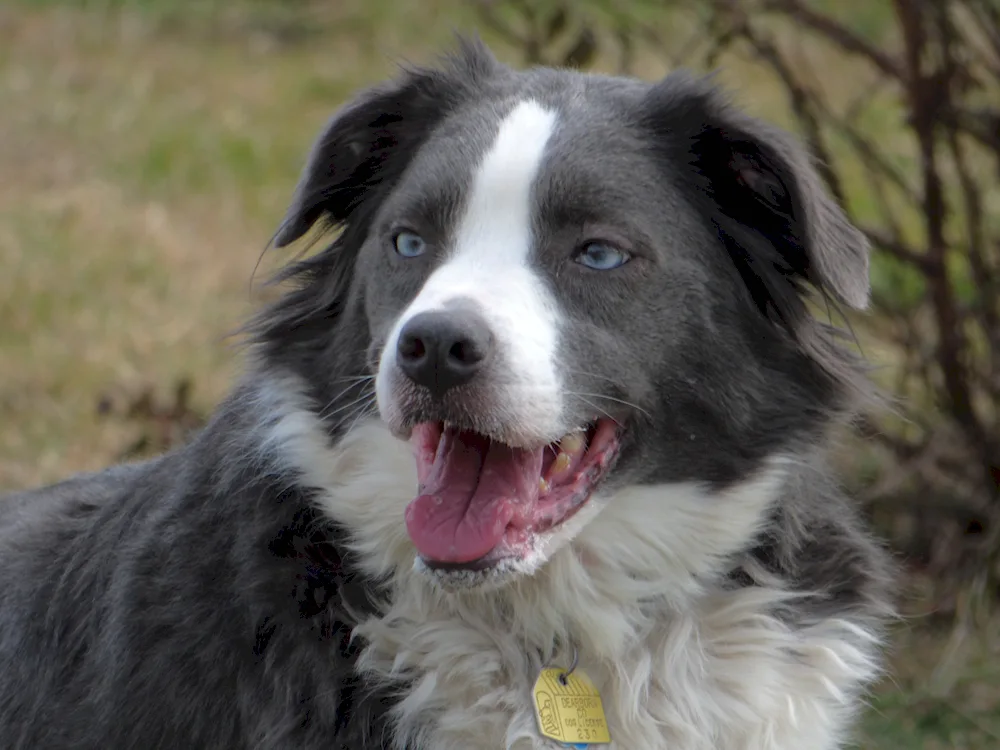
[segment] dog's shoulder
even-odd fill
[[[0,522],[11,520],[12,514],[44,505],[62,504],[75,502],[88,503],[100,502],[117,494],[125,487],[138,479],[156,465],[158,458],[153,460],[115,465],[98,471],[80,473],[58,482],[28,489],[0,494]]]
[[[736,574],[744,580],[780,581],[781,587],[804,595],[782,610],[790,624],[819,621],[828,618],[851,621],[859,626],[880,631],[894,613],[894,584],[898,573],[896,561],[883,544],[872,535],[855,500],[838,484],[824,462],[818,461],[791,473],[780,502],[774,506],[769,523],[745,558]]]
[[[77,476],[61,483],[0,498],[0,662],[10,666],[0,671],[0,734],[10,748],[172,747],[335,747],[367,728],[381,710],[379,702],[353,693],[352,613],[366,607],[368,581],[352,569],[336,530],[315,509],[309,489],[276,472],[262,452],[251,453],[244,423],[255,418],[226,403],[213,423],[188,446],[157,459]],[[345,730],[346,714],[355,717]]]

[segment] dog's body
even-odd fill
[[[531,688],[543,665],[578,663],[601,692],[614,747],[701,750],[831,750],[844,741],[862,692],[876,674],[882,622],[888,611],[889,565],[829,476],[821,454],[830,426],[847,413],[856,367],[805,309],[803,284],[859,308],[868,297],[865,243],[819,188],[808,161],[787,137],[728,109],[703,82],[673,76],[656,85],[549,70],[514,73],[473,43],[439,70],[414,70],[362,96],[335,117],[315,147],[277,244],[295,241],[323,216],[344,230],[331,247],[290,267],[297,287],[258,320],[248,374],[191,444],[169,455],[6,498],[0,506],[0,731],[5,747],[36,750],[139,748],[414,748],[434,750],[559,747],[539,734]]]

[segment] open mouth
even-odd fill
[[[620,447],[618,425],[610,419],[601,419],[586,429],[565,435],[558,442],[532,449],[510,446],[474,432],[438,422],[416,425],[410,438],[417,461],[419,496],[408,505],[405,516],[408,533],[424,563],[435,568],[484,569],[505,560],[526,558],[533,550],[538,536],[551,531],[571,517],[586,503],[607,472]]]

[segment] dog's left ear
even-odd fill
[[[273,240],[276,247],[283,247],[300,238],[322,217],[333,225],[349,223],[359,208],[394,185],[430,132],[462,101],[475,94],[477,87],[500,70],[501,65],[477,38],[460,38],[457,52],[444,59],[442,66],[431,68],[408,68],[396,79],[364,91],[334,114],[312,146],[286,215]]]
[[[854,226],[826,190],[807,151],[788,133],[739,112],[707,81],[674,73],[651,92],[651,102],[665,131],[662,136],[673,143],[693,168],[692,175],[702,194],[710,200],[712,216],[730,244],[746,257],[736,259],[750,269],[741,269],[765,283],[777,274],[793,285],[805,280],[853,309],[865,309],[870,299],[869,244],[865,235]]]

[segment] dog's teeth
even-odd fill
[[[548,492],[550,488],[549,482],[545,478],[541,477],[539,479],[539,487],[540,493],[544,494]]]
[[[562,438],[559,443],[559,447],[562,453],[572,455],[581,452],[584,446],[584,435],[580,432],[575,432],[567,435]]]
[[[572,461],[570,456],[565,452],[560,452],[556,458],[552,465],[551,472],[553,476],[565,472],[570,466]]]

